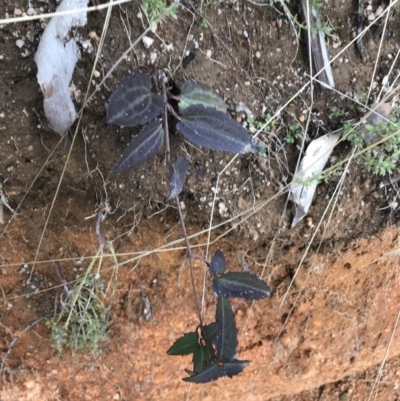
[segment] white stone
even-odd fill
[[[142,39],[143,44],[146,49],[148,49],[153,45],[154,41],[155,40],[147,36],[144,36]]]
[[[25,41],[21,39],[18,39],[15,43],[17,47],[21,48],[25,45]]]

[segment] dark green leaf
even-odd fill
[[[221,377],[223,372],[223,366],[216,363],[215,363],[210,366],[204,370],[196,374],[189,377],[182,379],[187,382],[200,383],[205,383],[209,382],[214,381]]]
[[[270,289],[268,285],[256,275],[246,272],[230,272],[218,277],[213,278],[213,290],[218,297],[222,295],[229,298],[242,298],[250,300],[256,300],[270,296]]]
[[[202,146],[208,148],[212,148],[217,150],[243,154],[246,153],[260,153],[259,148],[253,143],[252,138],[247,131],[227,114],[212,107],[208,107],[199,104],[183,109],[181,121],[177,124],[177,128],[187,140],[197,146]]]
[[[208,367],[213,363],[215,362],[215,358],[213,354],[211,349],[207,346],[199,346],[194,352],[193,358],[193,362],[194,366],[193,369],[195,373],[198,373],[202,371]]]
[[[226,269],[226,261],[222,251],[218,250],[217,250],[213,256],[211,260],[210,267],[210,274],[214,276],[219,275],[224,273]]]
[[[189,332],[191,333],[186,333],[181,337],[177,340],[174,343],[167,352],[168,355],[187,355],[195,352],[196,348],[200,347],[199,346],[198,341],[198,334],[195,332]]]
[[[107,109],[107,123],[118,124],[122,126],[130,126],[143,125],[149,122],[161,114],[163,106],[163,99],[161,95],[151,92],[151,79],[143,73],[136,73],[125,78],[111,95],[109,105]]]
[[[170,189],[171,187],[170,193],[166,200],[169,201],[175,198],[182,190],[185,177],[189,169],[190,165],[186,159],[182,157],[178,157],[177,161],[171,167],[171,174]]]
[[[224,363],[222,367],[222,375],[220,376],[227,376],[231,378],[236,375],[237,375],[242,372],[244,368],[248,365],[249,361],[240,361],[235,359],[234,361]]]
[[[232,361],[235,357],[238,344],[237,335],[238,337],[238,332],[234,316],[228,299],[221,295],[218,300],[216,316],[217,332],[216,353],[219,361]]]
[[[117,164],[112,171],[114,173],[120,173],[138,166],[156,154],[163,144],[164,138],[164,131],[160,122],[161,121],[156,120],[145,126],[142,129],[132,140],[124,151]]]
[[[235,359],[235,360],[220,365],[216,363],[213,364],[204,370],[200,372],[193,375],[192,373],[187,371],[191,376],[183,379],[184,381],[196,383],[205,383],[217,380],[219,378],[224,376],[228,376],[230,378],[241,373],[246,366],[248,365],[249,361],[240,361]]]
[[[195,375],[196,373],[189,370],[188,369],[184,369],[185,372],[191,376]]]
[[[182,86],[181,91],[181,95],[179,105],[179,109],[181,112],[192,105],[199,104],[210,107],[213,107],[222,112],[226,113],[227,108],[225,102],[212,90],[206,86],[202,84],[196,82],[192,80],[187,80]]]
[[[207,338],[211,343],[215,345],[216,343],[217,330],[217,326],[215,322],[211,323],[211,324],[204,326],[204,331]]]

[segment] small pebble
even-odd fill
[[[155,52],[151,52],[150,55],[150,63],[153,64],[156,62],[157,57],[157,53]]]
[[[143,44],[146,49],[150,48],[153,44],[154,43],[154,39],[151,38],[147,36],[144,36],[142,39]]]
[[[384,9],[382,5],[381,5],[376,9],[375,14],[375,16],[378,17],[383,13]]]
[[[14,11],[14,15],[19,16],[21,16],[23,12],[21,9],[17,8],[15,8]]]
[[[261,56],[261,54],[258,50],[255,54],[256,58],[260,58]]]
[[[95,43],[99,43],[100,39],[95,31],[91,31],[89,34],[90,39],[94,41]]]
[[[93,50],[93,46],[89,39],[81,41],[82,48],[86,51],[84,52],[91,53]]]
[[[96,78],[98,78],[100,76],[100,72],[96,70],[93,72],[93,76]]]
[[[21,48],[25,45],[25,41],[21,40],[23,39],[18,39],[15,43],[17,47]]]

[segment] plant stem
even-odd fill
[[[188,254],[187,255],[189,261],[191,280],[192,287],[195,300],[196,307],[199,320],[201,329],[203,328],[203,323],[200,306],[196,290],[194,277],[193,258],[193,253],[192,253],[189,241],[187,234],[186,227],[184,222],[184,218],[182,212],[179,199],[179,196],[175,197],[178,210],[183,233],[185,240]]]
[[[182,120],[180,116],[176,113],[173,107],[169,104],[167,104],[167,108],[170,113],[179,121],[181,121]]]
[[[158,71],[158,77],[161,83],[162,87],[162,91],[164,106],[163,114],[164,114],[163,118],[165,135],[165,148],[166,158],[168,166],[171,166],[171,161],[170,144],[169,137],[168,116],[168,102],[166,90],[165,79],[166,77],[163,71]]]
[[[192,287],[198,316],[202,333],[204,328],[200,305],[195,285],[193,262],[194,255],[191,250],[183,215],[182,210],[179,199],[179,196],[176,196],[175,199],[178,211],[187,250],[187,257],[189,260],[191,280]],[[165,81],[165,76],[164,72],[160,71],[158,73],[158,77],[161,82],[164,105],[163,119],[164,121],[166,158],[168,166],[172,166],[171,157],[169,136],[168,115],[169,107],[167,96]]]

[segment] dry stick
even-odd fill
[[[187,34],[185,43],[179,63],[173,72],[171,73],[172,77],[173,77],[177,70],[181,67],[182,63],[183,58],[184,59],[187,47],[187,44],[189,40],[189,36],[193,27],[195,20],[195,14],[181,4],[181,7],[192,15],[192,21]]]
[[[379,56],[381,52],[382,48],[382,45],[385,35],[386,28],[390,13],[387,13],[385,18],[384,29],[383,33],[382,34],[378,50],[378,53],[375,62],[373,73],[371,79],[369,90],[366,98],[366,102],[365,103],[367,104],[371,93],[378,65],[379,60]],[[391,0],[388,8],[392,7],[393,1],[393,0]],[[394,3],[398,1],[399,0],[395,0]]]
[[[389,81],[389,78],[396,64],[398,58],[400,54],[400,47],[397,52],[396,56],[393,61],[388,73],[386,75]],[[382,85],[381,89],[377,98],[377,101],[379,101],[381,97],[383,91],[386,85]],[[388,92],[391,92],[390,88],[394,88],[393,87],[397,79],[396,77],[390,86]]]
[[[378,392],[379,382],[382,375],[382,372],[385,364],[388,357],[389,350],[393,341],[395,333],[396,330],[400,319],[400,312],[399,310],[397,317],[391,336],[386,349],[384,357],[378,371],[378,373],[369,397],[367,401],[371,400],[371,398],[376,385],[376,394],[377,396]]]
[[[122,4],[127,2],[131,2],[134,0],[111,0],[110,2],[103,4],[89,7],[79,8],[71,10],[67,10],[58,12],[42,14],[30,16],[27,16],[11,18],[0,19],[0,25],[12,23],[15,23],[35,20],[42,19],[50,18],[59,16],[63,16],[77,13],[84,12],[99,11],[103,9],[108,8],[111,6]]]
[[[203,323],[201,311],[197,293],[195,285],[194,274],[193,260],[194,256],[192,252],[189,240],[179,199],[179,194],[175,198],[178,211],[187,250],[187,257],[189,261],[191,280],[192,287],[195,300],[196,307],[201,329],[203,333]],[[168,114],[168,101],[167,97],[165,80],[166,78],[165,74],[161,70],[158,75],[162,85],[162,91],[164,103],[164,119],[165,141],[165,150],[167,163],[168,167],[172,165],[171,158],[170,146],[169,137]]]

